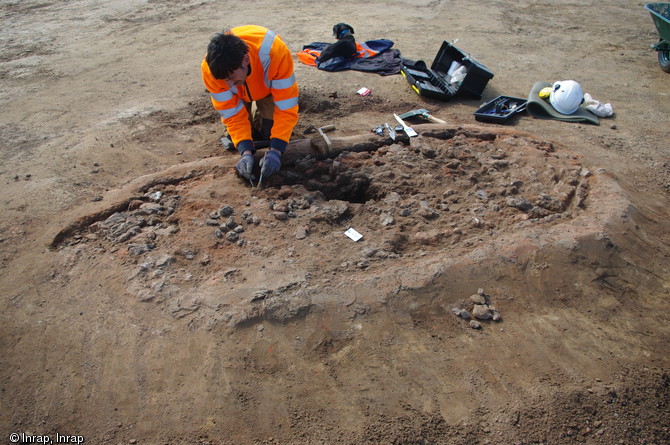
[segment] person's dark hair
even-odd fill
[[[212,74],[217,79],[225,79],[229,77],[232,72],[241,67],[244,55],[248,53],[248,48],[245,42],[237,36],[225,30],[223,33],[218,33],[213,36],[208,46],[206,60]]]

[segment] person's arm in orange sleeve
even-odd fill
[[[275,105],[273,120],[274,121],[271,133],[271,143],[270,147],[278,150],[283,154],[291,137],[292,132],[298,121],[298,112],[299,90],[294,71],[294,66],[291,53],[285,45],[281,45],[278,51],[272,53],[272,63],[268,74],[271,81],[271,92]]]
[[[242,153],[248,149],[255,153],[255,149],[252,138],[252,131],[248,116],[247,110],[243,103],[236,94],[236,86],[232,89],[228,89],[225,81],[215,79],[209,70],[206,61],[202,61],[202,73],[203,81],[211,96],[211,101],[215,109],[221,116],[222,122],[226,127],[232,141],[236,148]]]
[[[271,80],[271,92],[275,106],[271,135],[270,148],[260,162],[262,177],[266,177],[281,169],[281,156],[285,151],[294,128],[298,121],[298,109],[299,91],[295,77],[292,56],[286,45],[282,42],[274,50],[272,54],[272,62],[268,75]]]

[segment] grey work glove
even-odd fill
[[[268,150],[264,156],[260,161],[259,164],[261,167],[261,174],[263,178],[266,178],[273,174],[279,170],[281,166],[281,154],[274,150]]]
[[[248,153],[242,155],[241,159],[236,163],[236,169],[240,176],[250,180],[255,179],[252,172],[254,164],[254,157],[252,153]]]

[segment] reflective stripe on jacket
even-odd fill
[[[272,95],[275,104],[274,121],[270,137],[289,143],[292,131],[298,120],[298,87],[295,77],[292,55],[282,39],[274,32],[263,27],[251,25],[231,29],[231,33],[237,35],[248,45],[251,71],[244,84],[230,89],[225,80],[213,78],[205,57],[201,64],[203,82],[210,93],[213,106],[219,112],[233,142],[237,146],[240,141],[252,141],[252,133],[247,110],[243,102],[251,102]]]

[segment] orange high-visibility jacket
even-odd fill
[[[235,34],[245,42],[249,50],[250,64],[251,71],[244,84],[230,89],[225,80],[214,78],[205,59],[201,63],[203,82],[210,93],[213,106],[219,112],[233,142],[238,149],[252,147],[252,133],[247,110],[243,102],[251,102],[272,95],[275,105],[271,135],[271,147],[284,151],[298,120],[298,88],[294,73],[294,67],[291,53],[279,35],[263,27],[252,25],[231,28],[231,33]]]

